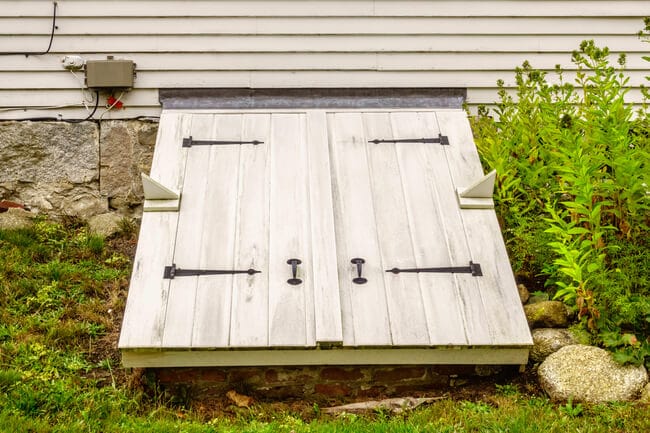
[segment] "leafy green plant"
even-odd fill
[[[507,92],[501,79],[497,84],[499,88],[494,119],[486,108],[481,108],[472,123],[478,149],[485,167],[497,170],[495,205],[517,276],[530,279],[530,275],[545,275],[547,291],[575,310],[577,316],[600,344],[618,352],[619,361],[650,362],[645,350],[648,343],[650,310],[648,279],[635,271],[640,268],[647,269],[647,238],[650,233],[650,159],[648,151],[650,143],[650,125],[647,105],[637,112],[624,100],[630,84],[625,72],[625,55],[619,56],[616,66],[610,62],[609,49],[597,47],[593,41],[584,41],[571,57],[576,71],[573,83],[565,82],[564,72],[557,67],[553,78],[546,72],[535,70],[527,61],[515,71],[516,91],[514,95]],[[635,346],[622,337],[633,334],[639,341]],[[630,250],[639,251],[634,256],[626,255]],[[650,28],[650,20],[646,18],[646,33]]]
[[[571,397],[565,405],[559,407],[559,411],[569,417],[574,418],[582,415],[584,410],[584,409],[581,403],[574,404]]]

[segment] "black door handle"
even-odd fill
[[[302,283],[301,279],[297,278],[297,266],[303,262],[299,259],[294,258],[287,260],[287,264],[291,265],[292,273],[292,278],[288,279],[286,283],[293,285],[297,285]]]
[[[357,269],[357,277],[352,280],[355,284],[364,284],[368,281],[367,280],[366,278],[362,277],[362,267],[365,262],[366,261],[362,258],[352,258],[351,263],[356,265]]]

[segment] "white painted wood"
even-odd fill
[[[180,269],[200,269],[201,261],[201,253],[204,243],[203,230],[205,221],[205,217],[202,211],[207,189],[207,175],[210,146],[195,146],[190,148],[184,148],[187,160],[183,185],[183,198],[179,215],[177,234],[173,259],[173,263]],[[199,276],[183,276],[171,279],[168,298],[163,343],[163,347],[174,347],[183,348],[191,347],[197,290]],[[191,120],[191,128],[189,134],[198,140],[210,138],[214,115],[192,115]],[[183,141],[178,141],[177,146],[181,146]]]
[[[430,343],[421,290],[417,274],[396,274],[384,272],[395,267],[408,268],[415,266],[413,244],[420,241],[414,238],[411,232],[405,199],[403,181],[397,156],[396,143],[367,143],[369,179],[377,233],[383,283],[386,293],[392,339],[394,345],[404,346],[429,345]],[[401,138],[392,131],[390,113],[367,113],[363,115],[364,135],[367,140]]]
[[[513,74],[493,71],[479,73],[458,71],[415,71],[411,72],[385,71],[249,71],[243,73],[235,71],[224,71],[209,73],[198,71],[188,71],[183,74],[168,72],[148,72],[139,74],[136,80],[138,86],[149,87],[188,87],[188,83],[198,83],[205,87],[245,87],[249,86],[264,88],[283,87],[287,88],[310,87],[341,87],[347,82],[350,86],[363,87],[404,87],[408,78],[409,87],[426,87],[431,85],[432,80],[442,87],[464,87],[470,79],[474,86],[487,87],[494,87],[498,79],[503,79],[506,86],[514,86],[515,78]],[[0,72],[0,80],[5,80],[6,88],[65,88],[75,85],[74,77],[61,73],[33,72]],[[630,74],[630,85],[639,86],[645,82],[644,72],[638,71]],[[564,77],[568,82],[575,77],[575,73],[567,72]],[[128,113],[128,109],[119,113]]]
[[[397,159],[402,177],[405,201],[412,241],[414,262],[406,263],[404,267],[418,267],[451,266],[450,252],[458,249],[451,245],[446,229],[445,210],[456,203],[441,200],[448,199],[448,195],[440,195],[436,186],[450,184],[449,173],[441,146],[417,143],[411,143],[397,146]],[[465,315],[457,280],[449,275],[439,274],[414,274],[419,282],[427,323],[428,334],[432,345],[464,345],[468,342],[465,330]],[[389,120],[393,137],[437,137],[439,132],[436,124],[424,113],[411,112],[391,113]],[[403,274],[392,276],[401,279]]]
[[[325,111],[309,111],[306,118],[307,146],[309,173],[309,188],[313,274],[311,277],[314,290],[315,320],[315,342],[320,345],[339,345],[343,342],[339,280],[337,265],[336,246],[332,192],[331,166],[329,158],[329,146],[327,132],[327,119]]]
[[[393,343],[384,279],[384,269],[379,251],[370,172],[368,167],[367,146],[362,117],[361,113],[330,113],[328,117],[334,198],[339,282],[342,299],[343,328],[344,346],[390,345]],[[363,277],[368,279],[368,284],[353,284],[352,279],[357,276],[356,267],[349,262],[354,258],[363,258],[366,262],[363,266]]]
[[[165,320],[166,304],[169,287],[169,280],[162,279],[164,266],[168,265],[173,256],[173,248],[176,232],[178,214],[171,212],[149,212],[143,214],[139,238],[139,245],[134,262],[118,347],[122,349],[137,348],[157,348],[161,346]]]
[[[390,349],[306,350],[194,351],[166,351],[162,352],[140,351],[122,351],[122,362],[125,367],[219,366],[276,366],[299,365],[401,365],[449,364],[454,365],[472,364],[504,365],[508,364],[519,365],[527,364],[529,349],[513,347],[496,347],[494,348],[473,348],[465,349],[447,348],[425,349]]]
[[[305,114],[284,114],[272,114],[270,146],[271,155],[269,249],[269,345],[274,346],[314,346],[313,299],[313,288],[312,283],[313,267],[311,247],[308,167],[306,145]],[[286,261],[293,258],[303,261],[298,267],[297,278],[302,280],[302,284],[294,285],[288,284],[287,280],[292,277],[291,267]]]
[[[162,279],[164,266],[169,265],[172,259],[178,220],[178,214],[174,212],[144,213],[139,238],[139,244],[134,263],[119,344],[120,348],[160,347],[162,343],[170,281]],[[178,189],[182,182],[185,165],[185,155],[180,146],[182,136],[188,132],[190,127],[189,116],[178,113],[165,113],[159,129],[156,148],[154,154],[151,175]]]
[[[256,269],[263,272],[250,277],[234,279],[233,286],[231,312],[230,337],[229,346],[234,347],[266,347],[269,343],[268,331],[269,313],[269,233],[270,203],[270,137],[271,123],[269,114],[260,113],[244,115],[242,122],[242,138],[249,140],[258,140],[264,142],[256,146],[245,146],[241,148],[237,193],[238,201],[234,253],[235,261],[234,266],[238,269]]]
[[[66,35],[74,36],[95,35],[145,35],[160,32],[163,28],[166,34],[185,35],[254,35],[277,34],[305,35],[360,34],[502,34],[506,27],[509,34],[533,34],[546,35],[550,34],[607,35],[629,35],[631,28],[639,27],[639,19],[634,17],[557,17],[553,19],[553,26],[549,26],[549,19],[541,17],[489,17],[485,16],[471,17],[397,17],[393,16],[377,17],[341,16],[321,17],[311,16],[289,17],[284,16],[264,17],[194,17],[190,19],[181,16],[161,18],[155,17],[62,17],[58,23],[57,36]],[[38,35],[49,36],[51,29],[51,18],[14,18],[0,17],[0,35]]]
[[[207,188],[203,199],[198,205],[202,214],[203,227],[201,235],[199,269],[241,269],[235,267],[235,242],[237,210],[239,206],[238,193],[239,164],[243,146],[207,146],[207,169],[194,175],[207,178]],[[234,279],[257,278],[258,274],[252,276],[244,275],[219,275],[198,277],[191,347],[213,347],[224,348],[229,346],[231,318],[231,299]],[[242,117],[239,113],[231,115],[214,115],[208,136],[202,137],[206,139],[239,140],[242,134]]]
[[[226,52],[372,52],[428,52],[451,51],[516,52],[520,51],[553,52],[567,52],[569,48],[577,49],[585,35],[547,35],[543,37],[532,35],[522,35],[515,38],[510,35],[485,35],[479,38],[474,35],[438,35],[434,34],[416,35],[397,34],[393,35],[333,35],[326,37],[314,35],[188,35],[181,38],[175,35],[141,35],[137,36],[139,50],[150,52],[186,52],[203,53]],[[50,53],[60,55],[66,53],[103,53],[107,54],[133,52],[134,36],[73,36],[63,35],[56,38],[57,42]],[[48,41],[45,36],[13,36],[0,38],[0,49],[7,52],[43,50]],[[634,36],[590,34],[599,46],[605,45],[616,51],[637,52],[644,50],[644,43]]]
[[[494,186],[496,175],[496,170],[492,170],[492,171],[478,179],[467,187],[462,188],[462,192],[459,193],[461,197],[466,198],[491,198],[493,194]]]
[[[304,2],[299,0],[280,0],[271,2],[263,0],[241,0],[207,1],[182,1],[182,15],[189,17],[216,16],[437,16],[441,17],[452,16],[460,17],[483,16],[539,16],[543,17],[584,16],[636,16],[645,4],[643,0],[617,0],[614,8],[610,1],[598,0],[565,0],[561,2],[550,0],[543,1],[529,0],[525,1],[493,0],[489,1],[473,0],[461,2],[451,0],[443,1],[421,0],[412,1],[336,0],[325,0]],[[163,17],[179,15],[179,1],[124,0],[107,2],[99,0],[60,0],[59,5],[59,14],[63,17],[103,16],[134,17],[144,16]],[[6,11],[2,12],[4,16],[31,16],[50,17],[52,12],[52,4],[49,0],[33,1],[6,0],[0,3]]]
[[[509,263],[500,234],[500,229],[493,211],[484,209],[464,209],[460,211],[473,262],[481,264],[483,276],[476,279],[480,287],[480,296],[486,316],[486,322],[490,329],[493,337],[493,344],[501,344],[506,340],[522,344],[531,341],[530,333],[525,318],[512,271],[509,267],[501,267],[498,263]],[[455,188],[471,182],[482,170],[465,113],[449,111],[437,113],[437,117],[443,131],[450,136],[450,145],[445,150]],[[482,257],[491,257],[487,261]]]
[[[143,205],[143,212],[159,212],[178,211],[180,208],[180,199],[168,200],[153,200],[145,199]]]
[[[124,351],[125,363],[132,365],[275,365],[285,353],[283,364],[342,363],[415,363],[415,359],[441,363],[479,363],[496,360],[504,364],[527,355],[526,347],[532,343],[493,210],[461,210],[456,201],[457,185],[468,185],[482,173],[465,113],[459,110],[338,112],[288,110],[275,112],[178,110],[164,113],[151,176],[184,192],[180,213],[146,214],[120,344],[121,349],[164,348],[156,354]],[[183,269],[259,269],[263,273],[253,275],[162,278],[162,268],[173,263]],[[466,266],[470,260],[481,263],[484,276],[384,272],[393,267]],[[197,139],[263,140],[261,145],[181,147],[182,138],[191,135]],[[372,139],[435,137],[440,133],[449,137],[450,145],[414,143],[367,143]],[[301,258],[298,275],[303,284],[287,285],[291,272],[287,258]],[[352,284],[357,269],[349,262],[354,257],[364,257],[363,275],[368,284]],[[312,351],[318,341],[327,347],[341,342],[344,349]],[[269,351],[186,351],[192,349],[250,349],[258,347]],[[440,348],[495,346],[491,349],[453,350],[457,357]],[[140,316],[151,319],[140,337]],[[407,353],[399,347],[430,347]],[[378,351],[377,346],[395,349]]]
[[[366,52],[343,52],[333,53],[311,52],[212,52],[203,54],[179,52],[171,53],[150,53],[126,52],[119,56],[136,62],[139,74],[145,71],[174,71],[178,73],[189,70],[198,71],[287,70],[371,70],[394,71],[442,70],[463,71],[502,71],[504,77],[512,73],[512,69],[527,59],[535,68],[552,72],[559,63],[564,70],[571,71],[576,69],[568,53],[558,52],[539,53],[530,51],[508,52],[429,52],[426,56],[421,53],[397,52],[380,53]],[[61,59],[57,56],[9,56],[0,65],[0,71],[38,71],[61,72]],[[123,96],[126,106],[132,106],[157,101],[157,93],[149,89],[137,88]],[[7,89],[3,103],[28,104],[36,96]],[[648,66],[641,56],[628,51],[626,71],[646,71]],[[104,60],[106,56],[89,53],[83,56],[85,60]],[[50,95],[58,100],[69,93],[51,89]],[[611,58],[616,59],[620,53],[612,51]],[[83,73],[77,73],[79,77],[83,80]],[[491,91],[490,98],[494,97],[495,92]]]
[[[636,35],[647,12],[647,0],[609,2],[600,0],[568,1],[434,1],[374,0],[344,1],[326,0],[305,2],[296,0],[232,1],[96,1],[62,0],[58,2],[57,28],[50,53],[42,56],[3,55],[0,70],[0,119],[21,119],[33,117],[85,118],[89,112],[82,107],[78,81],[60,66],[62,56],[80,54],[87,59],[102,59],[109,55],[131,59],[138,65],[135,88],[124,96],[125,110],[114,110],[104,115],[103,120],[160,115],[156,89],[167,87],[381,87],[428,86],[468,88],[468,106],[493,103],[496,98],[496,79],[506,79],[506,89],[514,89],[513,68],[527,60],[540,69],[552,71],[556,63],[574,71],[569,54],[585,39],[594,39],[598,45],[610,47],[614,60],[619,52],[626,52],[632,89],[627,98],[638,106],[642,100],[640,85],[645,83],[647,46]],[[0,2],[0,52],[44,51],[48,45],[53,2],[5,0]]]
[[[462,189],[457,189],[458,203],[461,209],[494,209],[494,201],[490,198],[462,197]]]
[[[467,187],[461,187],[456,189],[459,204],[462,209],[494,209],[494,203],[492,198],[496,174],[496,170],[492,170],[491,172],[476,181]]]
[[[450,163],[447,153],[450,146],[442,146],[435,148],[428,148],[432,171],[427,171],[427,181],[431,190],[435,192],[437,200],[441,226],[444,230],[444,236],[447,240],[449,266],[467,266],[472,258],[471,250],[467,240],[461,214],[457,203]],[[465,333],[468,345],[489,345],[493,343],[491,325],[488,321],[488,316],[481,302],[480,287],[476,277],[466,274],[454,274],[453,279],[456,290],[456,297],[460,312],[464,320]],[[422,120],[425,124],[424,129],[435,134],[440,133],[449,137],[453,132],[447,130],[445,125],[439,120],[439,116],[442,112],[422,112]],[[463,113],[457,110],[449,110],[454,114]],[[429,260],[436,259],[430,256]]]
[[[179,193],[168,188],[144,173],[141,173],[141,177],[145,199],[152,200],[172,200],[179,199],[180,197]]]

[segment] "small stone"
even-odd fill
[[[524,304],[529,301],[530,295],[530,294],[527,288],[524,284],[518,284],[517,287],[519,294],[520,299],[523,305]]]
[[[549,328],[568,327],[568,314],[565,305],[559,301],[544,301],[533,304],[524,305],[524,310],[528,323],[531,328]]]
[[[6,208],[5,212],[0,213],[0,229],[17,229],[30,227],[33,223],[32,219],[34,216],[33,214],[21,208]]]
[[[570,399],[576,402],[599,403],[618,401],[630,401],[636,398],[648,381],[648,375],[645,366],[621,365],[614,361],[610,353],[600,348],[583,345],[570,345],[562,348],[547,357],[545,361],[538,368],[539,383],[553,401],[566,401]]]
[[[88,219],[88,225],[91,232],[95,234],[106,238],[112,236],[120,231],[120,223],[123,217],[115,213],[107,213],[94,216]]]
[[[547,358],[551,354],[565,346],[572,345],[579,343],[567,329],[557,328],[539,328],[532,331],[533,347],[530,353],[530,359],[535,362],[540,362]]]

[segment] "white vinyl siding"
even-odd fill
[[[86,60],[103,59],[108,55],[133,60],[138,66],[134,89],[122,96],[126,110],[110,111],[104,118],[121,118],[160,114],[157,89],[176,87],[192,88],[211,87],[467,87],[470,107],[496,100],[496,79],[504,79],[508,87],[514,86],[513,69],[527,59],[537,68],[552,71],[557,63],[567,69],[566,79],[575,76],[569,55],[584,39],[594,39],[598,45],[610,47],[614,60],[618,53],[627,53],[631,90],[628,101],[641,103],[640,87],[648,74],[648,63],[640,58],[649,52],[649,45],[640,41],[636,34],[642,27],[642,16],[650,14],[647,1],[565,1],[549,0],[527,1],[401,1],[397,0],[317,1],[284,0],[103,1],[59,0],[55,35],[50,53],[42,56],[0,55],[0,119],[42,116],[85,117],[78,80],[60,66],[63,55],[80,55]],[[0,0],[0,52],[45,51],[51,27],[52,2],[43,0]],[[83,80],[83,72],[76,73]]]

